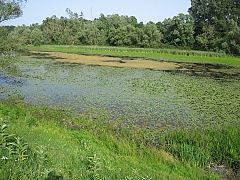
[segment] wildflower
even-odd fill
[[[9,158],[4,156],[0,159],[5,160],[7,160]]]

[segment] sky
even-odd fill
[[[147,22],[151,21],[155,23],[160,22],[167,18],[171,18],[181,13],[187,14],[191,4],[190,0],[28,0],[23,9],[23,16],[19,18],[1,23],[1,25],[13,25],[15,26],[28,25],[36,23],[41,24],[43,20],[54,15],[58,17],[69,17],[66,13],[66,9],[69,8],[72,12],[80,14],[82,11],[86,19],[91,20],[95,18],[99,18],[102,12],[105,16],[115,14],[131,16],[135,16],[139,22],[147,23]]]

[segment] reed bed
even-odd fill
[[[109,47],[91,46],[79,46],[75,47],[71,46],[62,46],[62,48],[75,49],[75,48],[79,50],[80,51],[95,51],[115,52],[123,52],[142,53],[147,53],[166,54],[180,55],[187,56],[192,56],[209,57],[224,57],[228,56],[224,53],[220,53],[203,51],[186,50],[162,49],[144,48],[135,48],[117,47]]]

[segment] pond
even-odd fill
[[[188,127],[214,124],[231,123],[239,122],[240,116],[240,84],[238,78],[225,80],[218,80],[210,77],[194,76],[180,71],[176,72],[134,68],[124,68],[75,64],[64,64],[48,59],[39,59],[23,58],[17,63],[23,74],[19,77],[10,77],[0,71],[0,98],[5,98],[16,95],[23,98],[26,102],[41,106],[47,106],[63,108],[77,112],[82,116],[89,115],[96,119],[100,117],[126,124],[144,126],[164,128],[175,127]]]

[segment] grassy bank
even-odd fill
[[[187,50],[180,50],[158,49],[132,48],[122,48],[110,47],[88,46],[67,46],[47,45],[45,46],[30,46],[24,47],[25,49],[41,51],[55,51],[59,52],[72,53],[88,55],[95,55],[108,56],[126,58],[130,59],[133,58],[143,58],[148,59],[178,62],[201,63],[220,64],[236,66],[240,66],[240,58],[236,57],[227,56],[226,54],[210,52],[195,51]]]
[[[166,134],[161,134],[138,129],[134,128],[130,131],[123,128],[119,129],[117,124],[106,124],[104,119],[99,120],[85,119],[74,117],[70,112],[44,107],[37,107],[26,104],[18,100],[1,100],[0,112],[1,122],[1,144],[0,177],[3,179],[218,179],[220,176],[210,172],[210,164],[219,165],[223,163],[228,167],[235,168],[236,173],[239,166],[239,142],[235,139],[240,136],[239,127],[234,126],[222,128],[210,128],[202,131],[198,129],[170,132]],[[167,151],[171,152],[174,156],[166,152]]]

